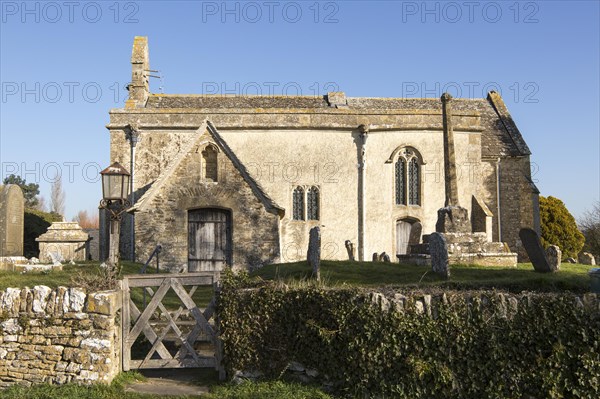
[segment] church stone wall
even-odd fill
[[[130,146],[126,138],[127,124],[134,122],[140,127],[141,139],[137,146],[135,175],[136,199],[140,197],[187,143],[195,137],[197,127],[207,118],[215,125],[226,142],[269,196],[286,211],[280,225],[281,261],[291,261],[305,258],[308,232],[314,225],[321,224],[323,256],[330,259],[347,259],[344,240],[358,244],[358,174],[359,152],[358,125],[365,122],[370,128],[366,148],[366,193],[365,258],[369,259],[372,252],[395,254],[395,221],[406,217],[421,220],[424,235],[434,231],[438,208],[445,205],[442,118],[438,102],[432,101],[432,109],[404,111],[359,109],[355,110],[322,108],[317,110],[309,109],[157,109],[147,108],[111,111],[111,160],[129,166]],[[493,239],[498,241],[495,160],[482,158],[488,151],[489,137],[484,140],[482,130],[493,127],[481,126],[477,102],[467,102],[456,109],[453,118],[455,138],[459,198],[460,204],[470,210],[473,195],[478,196],[493,211]],[[399,207],[394,204],[394,165],[385,163],[393,151],[400,145],[412,146],[420,152],[426,164],[422,166],[422,207]],[[321,195],[321,219],[317,222],[292,220],[292,193],[294,185],[318,185]],[[507,176],[523,167],[519,177],[529,170],[525,161],[514,164],[508,164],[503,179],[505,200],[501,201],[503,207],[525,188],[520,177],[513,182]],[[503,231],[514,230],[528,210],[533,200],[529,191],[527,198],[503,210]],[[154,241],[138,237],[136,245],[146,247],[135,256],[138,261],[145,261]],[[122,231],[122,247],[127,248],[130,236],[126,221]],[[516,244],[509,233],[509,244],[514,251]],[[146,222],[136,219],[136,227]]]
[[[351,130],[323,130],[293,131],[276,129],[267,131],[249,130],[222,130],[221,134],[241,161],[275,201],[287,210],[282,222],[282,261],[292,261],[304,258],[307,249],[308,231],[315,225],[322,224],[322,238],[323,256],[329,259],[347,259],[344,241],[350,239],[356,246],[358,239],[358,132]],[[372,252],[395,254],[395,222],[403,217],[421,220],[424,233],[434,232],[437,218],[437,210],[444,206],[443,137],[441,131],[425,130],[421,131],[375,131],[368,134],[366,156],[367,161],[365,195],[366,220],[365,233],[365,257],[369,258]],[[410,146],[418,150],[426,163],[422,168],[422,206],[396,206],[394,199],[394,163],[385,163],[399,146]],[[477,172],[480,166],[480,132],[456,132],[457,160],[462,167],[458,177],[462,204],[470,210],[472,195],[477,192],[480,182]],[[292,221],[292,191],[298,185],[318,185],[321,195],[321,219],[317,221]]]
[[[524,227],[535,228],[534,217],[534,204],[537,200],[537,194],[534,193],[531,185],[527,179],[530,175],[529,164],[529,157],[517,157],[503,159],[500,164],[500,190],[502,217],[502,241],[507,242],[513,251],[517,252],[521,261],[526,258],[526,254],[519,238],[519,230]]]
[[[219,208],[232,210],[233,265],[245,267],[253,267],[268,263],[279,261],[279,216],[266,211],[263,203],[259,201],[239,172],[222,152],[218,154],[219,175],[218,183],[201,181],[201,153],[192,151],[185,158],[174,173],[145,210],[136,213],[136,254],[138,259],[147,259],[157,244],[161,244],[163,248],[160,257],[161,266],[172,270],[187,269],[188,255],[188,210],[203,208]]]

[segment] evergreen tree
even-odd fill
[[[15,184],[21,187],[25,200],[25,208],[35,208],[38,204],[38,200],[37,195],[40,193],[38,184],[32,183],[27,184],[25,179],[23,179],[19,176],[12,174],[3,180],[3,184]]]
[[[563,258],[572,257],[576,258],[583,247],[585,239],[583,235],[578,229],[575,219],[570,213],[560,199],[551,196],[547,197],[540,196],[539,200],[540,204],[541,236],[541,241],[544,248],[553,245],[559,246],[563,254]]]

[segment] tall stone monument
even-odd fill
[[[18,185],[10,184],[8,185],[0,185],[0,257],[19,257],[23,256],[24,222],[24,197],[21,189]]]
[[[307,254],[307,260],[312,269],[312,277],[318,281],[320,281],[320,268],[321,246],[321,235],[319,226],[315,226],[310,230],[309,235],[309,244]]]
[[[508,266],[515,267],[517,263],[517,254],[511,252],[508,246],[501,242],[492,242],[486,229],[482,232],[473,232],[468,210],[460,205],[459,200],[458,184],[452,115],[452,96],[445,92],[441,97],[442,107],[444,152],[445,190],[445,202],[444,207],[439,209],[436,225],[436,233],[429,235],[423,235],[423,244],[411,244],[409,255],[397,255],[400,262],[423,264],[431,264],[434,270],[448,277],[450,272],[445,272],[447,264],[473,264],[487,266]],[[485,212],[484,216],[491,219],[491,212]],[[442,254],[447,250],[447,255]]]
[[[460,206],[458,196],[458,189],[455,152],[451,102],[452,96],[445,92],[441,97],[442,107],[444,149],[445,193],[445,207],[438,210],[438,219],[436,225],[436,232],[443,233],[472,233],[471,225],[467,209]]]

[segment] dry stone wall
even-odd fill
[[[71,382],[86,384],[101,382],[109,383],[120,370],[120,330],[117,319],[120,305],[119,292],[109,291],[87,294],[82,289],[61,287],[54,289],[44,286],[36,286],[32,288],[8,288],[4,291],[0,291],[0,388],[15,384],[52,383],[64,383]]]

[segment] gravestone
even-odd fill
[[[429,235],[429,247],[431,258],[432,271],[446,278],[446,279],[450,277],[450,273],[448,253],[448,249],[445,237],[441,234],[436,232]]]
[[[378,262],[379,260],[379,258],[378,253],[374,252],[376,253],[373,253],[372,258],[372,262]]]
[[[21,189],[18,185],[10,184],[8,185],[0,185],[0,257],[23,257],[24,220],[24,197]]]
[[[383,253],[379,254],[378,259],[379,262],[390,262],[390,258],[389,255],[385,252],[381,252]]]
[[[319,226],[315,226],[310,230],[309,235],[309,242],[307,254],[307,260],[312,269],[313,276],[318,282],[320,279],[320,267],[321,245],[320,229]]]
[[[420,243],[422,231],[422,225],[420,222],[416,222],[411,225],[409,236],[409,241],[408,243],[410,248],[410,245],[415,245]]]
[[[348,254],[348,258],[350,261],[354,261],[355,260],[354,251],[354,246],[350,240],[346,240],[345,242],[345,246]]]
[[[574,259],[575,258],[570,257],[566,259],[566,263],[575,264],[578,262]]]
[[[540,238],[536,232],[529,228],[522,228],[519,232],[519,236],[521,240],[529,258],[536,272],[547,273],[553,271],[546,257],[546,254],[541,244]]]
[[[562,252],[559,247],[555,245],[552,245],[547,248],[545,252],[546,258],[551,270],[554,272],[560,269],[561,260],[562,256]]]
[[[590,253],[586,252],[582,252],[579,256],[579,263],[581,264],[590,265],[594,265],[596,264],[594,256]]]

